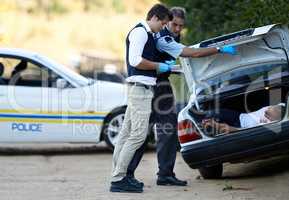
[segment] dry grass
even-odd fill
[[[43,12],[39,12],[33,14],[23,11],[23,7],[18,7],[13,4],[3,4],[0,8],[0,38],[1,46],[23,48],[42,53],[63,63],[68,63],[72,56],[81,52],[90,51],[96,52],[105,56],[119,58],[123,59],[125,48],[125,37],[130,28],[141,19],[145,19],[145,14],[150,6],[158,1],[152,0],[141,1],[131,0],[126,0],[122,2],[126,12],[115,12],[111,7],[110,0],[102,4],[100,8],[89,12],[82,12],[80,1],[78,0],[69,7],[69,12],[62,14],[55,14],[51,16],[49,21]],[[71,1],[63,0],[63,5]]]

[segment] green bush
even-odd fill
[[[289,4],[288,0],[240,0],[236,1],[230,0],[189,0],[160,0],[164,3],[170,6],[182,6],[186,8],[187,14],[187,29],[185,37],[185,42],[192,43],[197,43],[202,40],[206,39],[227,33],[233,32],[252,27],[252,28],[276,23],[281,23],[288,24],[289,18]]]

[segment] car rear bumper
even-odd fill
[[[238,133],[222,136],[217,137],[213,140],[201,142],[197,144],[194,144],[182,147],[181,152],[184,159],[187,164],[192,168],[197,168],[205,166],[209,166],[223,163],[228,162],[238,162],[254,160],[265,156],[269,156],[286,152],[289,150],[289,122],[287,121],[282,123],[270,124],[263,126],[243,130]]]

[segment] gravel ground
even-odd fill
[[[90,200],[111,199],[120,200],[124,199],[129,200],[134,200],[138,199],[145,200],[164,199],[169,200],[182,199],[229,200],[233,199],[244,200],[262,199],[263,200],[288,200],[289,193],[288,189],[289,181],[289,157],[282,157],[245,164],[226,164],[224,170],[224,178],[217,180],[203,180],[199,175],[198,171],[190,169],[183,161],[180,154],[178,154],[175,170],[178,177],[182,179],[187,179],[189,183],[188,187],[157,186],[155,182],[157,167],[156,156],[153,150],[148,151],[145,155],[137,171],[136,176],[145,183],[144,193],[140,194],[126,194],[112,193],[108,192],[112,153],[103,145],[37,145],[30,144],[26,145],[1,145],[0,152],[0,197],[4,200],[37,200],[41,199],[50,200]]]

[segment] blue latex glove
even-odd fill
[[[219,51],[222,53],[228,53],[226,54],[236,55],[237,53],[237,51],[235,46],[231,46],[229,45],[227,46],[221,47]]]
[[[169,61],[165,61],[165,63],[171,66],[176,65],[176,61],[174,60],[167,60]]]
[[[161,73],[170,72],[173,65],[174,65],[177,63],[173,60],[169,61],[165,61],[165,63],[159,63],[157,71],[159,72],[157,73]]]

